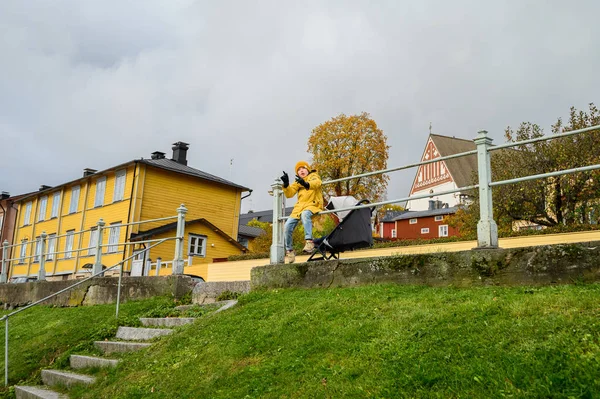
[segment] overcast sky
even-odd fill
[[[56,185],[81,177],[83,168],[103,169],[163,150],[169,157],[173,141],[190,142],[189,165],[254,189],[251,198],[243,200],[243,211],[271,209],[270,184],[285,168],[290,174],[297,160],[308,159],[307,140],[313,127],[339,114],[370,113],[387,136],[390,147],[389,168],[419,161],[432,123],[434,133],[472,139],[480,129],[487,129],[496,144],[503,141],[503,128],[528,120],[548,128],[560,116],[567,117],[570,105],[584,110],[590,101],[600,105],[600,1],[525,0],[505,1],[338,1],[46,0],[1,0],[0,5],[0,189],[14,195],[38,189],[41,184]],[[387,198],[406,197],[415,174],[414,170],[392,173]]]

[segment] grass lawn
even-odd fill
[[[241,297],[238,307],[209,317],[201,317],[192,325],[179,328],[177,333],[162,339],[148,350],[123,356],[124,361],[116,370],[100,373],[98,385],[73,391],[70,397],[93,398],[312,398],[368,397],[383,398],[493,398],[508,397],[529,398],[552,397],[594,398],[600,394],[600,284],[533,288],[527,287],[509,288],[495,287],[466,289],[384,285],[322,290],[280,290],[251,293]]]
[[[157,298],[149,300],[121,303],[119,322],[115,318],[115,304],[72,308],[57,308],[42,306],[37,306],[9,318],[9,384],[40,383],[40,368],[67,367],[69,353],[94,353],[93,341],[113,337],[119,324],[132,325],[138,323],[137,316],[158,309],[172,308],[176,305],[171,298]],[[5,323],[1,321],[0,328],[2,337],[0,362],[1,372],[0,397],[12,397],[12,390],[4,388],[4,345]],[[11,311],[1,311],[0,315],[11,313]]]

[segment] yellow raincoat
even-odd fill
[[[297,192],[298,200],[294,207],[290,217],[296,219],[300,219],[300,214],[305,210],[310,210],[313,214],[323,210],[323,197],[321,188],[322,184],[320,177],[314,169],[303,179],[311,185],[308,190],[298,183],[294,181],[288,187],[283,189],[284,193],[287,198],[292,198]]]

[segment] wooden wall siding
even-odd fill
[[[218,227],[231,237],[237,237],[239,217],[240,193],[237,189],[186,175],[176,174],[148,166],[144,182],[141,215],[141,220],[152,219],[176,215],[176,210],[183,202],[188,210],[185,220],[191,220],[203,217]],[[159,226],[163,223],[152,223],[139,228],[143,231]]]
[[[434,221],[434,216],[429,217],[423,217],[418,219],[416,224],[409,224],[409,219],[397,221],[397,234],[398,238],[406,239],[421,238],[426,239],[439,238],[438,229],[439,225],[449,225],[446,220],[438,221]],[[450,226],[448,226],[448,237],[458,235],[458,230]],[[421,228],[429,228],[429,233],[421,234]]]

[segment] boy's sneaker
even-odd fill
[[[286,251],[286,257],[287,263],[294,263],[295,259],[295,253],[292,249],[291,251]]]
[[[311,253],[314,251],[315,247],[314,242],[311,240],[306,240],[303,250],[304,253]]]

